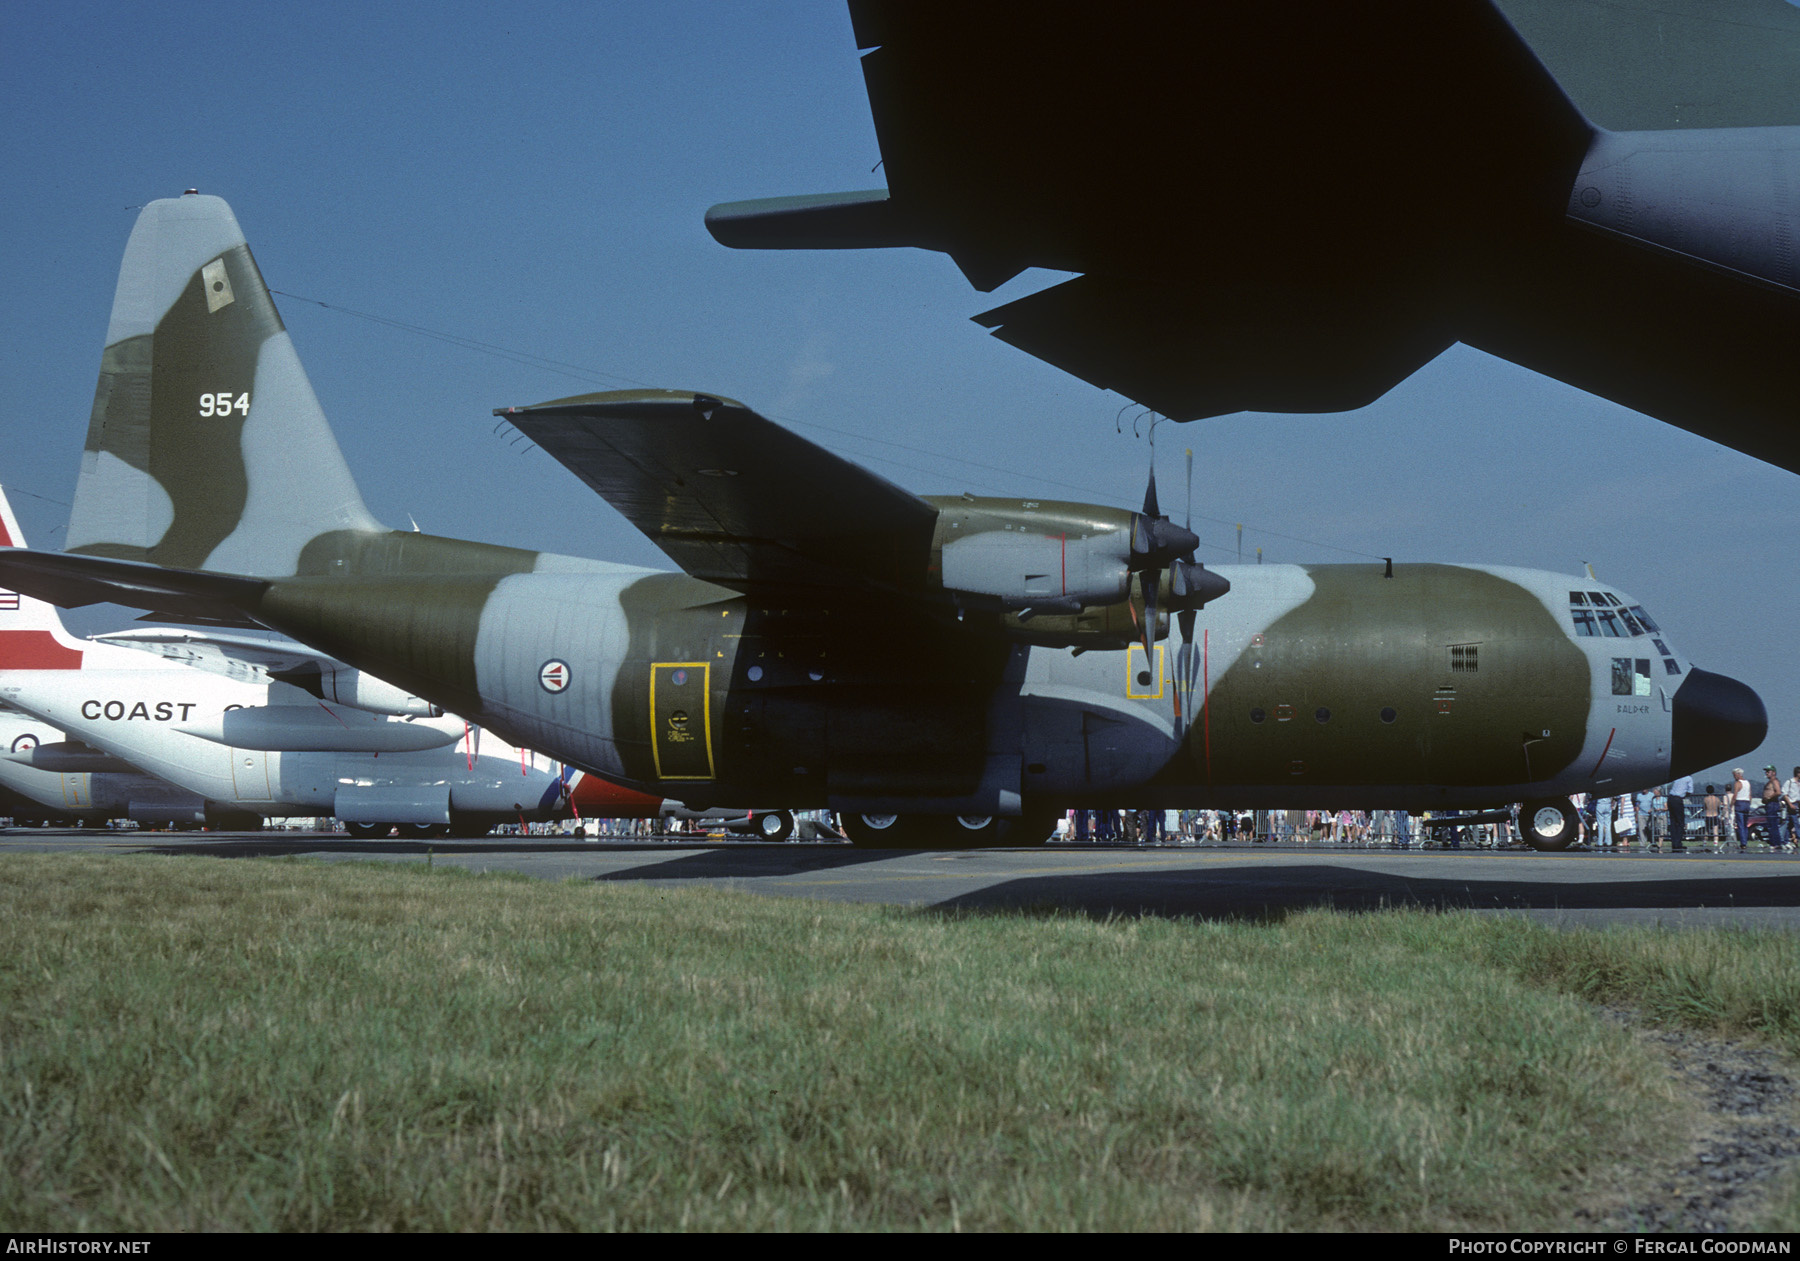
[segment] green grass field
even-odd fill
[[[943,913],[610,884],[559,884],[403,866],[17,854],[0,859],[0,1230],[401,1229],[1174,1229],[1525,1229],[1572,1226],[1575,1206],[1604,1199],[1622,1169],[1678,1144],[1693,1120],[1646,1051],[1582,1000],[1630,1003],[1656,1018],[1793,1043],[1800,1034],[1800,957],[1788,935],[1562,931],[1465,915],[1313,913],[1263,925]]]

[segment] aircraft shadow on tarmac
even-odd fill
[[[360,840],[338,837],[284,839],[246,834],[243,838],[229,840],[173,841],[144,846],[144,852],[165,855],[200,855],[220,857],[302,856],[309,854],[356,854],[376,858],[433,854],[444,857],[467,855],[525,855],[602,852],[600,847],[579,841],[524,840],[502,841],[483,839],[459,842],[452,840]],[[631,844],[608,844],[604,851],[670,851],[671,844],[646,842]]]
[[[658,856],[643,865],[596,875],[595,880],[768,878],[829,870],[893,857],[895,851],[869,851],[841,845],[706,844],[692,850],[680,842],[609,842],[599,844],[570,840],[364,840],[327,836],[285,838],[247,834],[235,839],[172,841],[145,847],[144,852],[170,856],[193,855],[233,858],[299,856],[318,854],[353,855],[377,860],[432,855],[449,860],[465,856],[522,857],[561,854],[596,856],[633,852]]]
[[[594,876],[597,881],[763,878],[790,876],[837,869],[890,859],[902,851],[877,851],[839,845],[803,846],[717,846],[676,858]]]
[[[1267,870],[1240,869],[1027,877],[995,884],[933,904],[932,909],[1072,911],[1097,917],[1146,915],[1204,919],[1271,920],[1314,908],[1356,912],[1407,908],[1496,910],[1659,909],[1800,907],[1800,874],[1722,879],[1579,882],[1488,881],[1405,877],[1322,865]]]

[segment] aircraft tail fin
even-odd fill
[[[69,635],[56,608],[52,605],[14,590],[0,589],[0,670],[27,669],[80,669],[83,653],[80,641]],[[22,531],[4,491],[0,487],[0,546],[24,548],[25,542]]]
[[[192,194],[145,205],[129,238],[116,291],[66,544],[69,552],[191,569],[271,576],[295,574],[304,546],[324,533],[381,531],[360,496],[231,209],[221,198]]]

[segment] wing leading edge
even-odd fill
[[[736,589],[776,586],[862,591],[918,590],[924,582],[937,509],[891,482],[795,435],[734,400],[682,391],[642,390],[580,396],[497,412],[596,491],[690,575]]]

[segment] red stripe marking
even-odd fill
[[[1590,778],[1594,778],[1597,774],[1604,759],[1616,734],[1616,727],[1609,731],[1609,737],[1603,750],[1593,769],[1590,773]]]
[[[44,669],[49,670],[80,669],[83,657],[82,651],[64,647],[50,631],[13,630],[0,632],[0,669]]]

